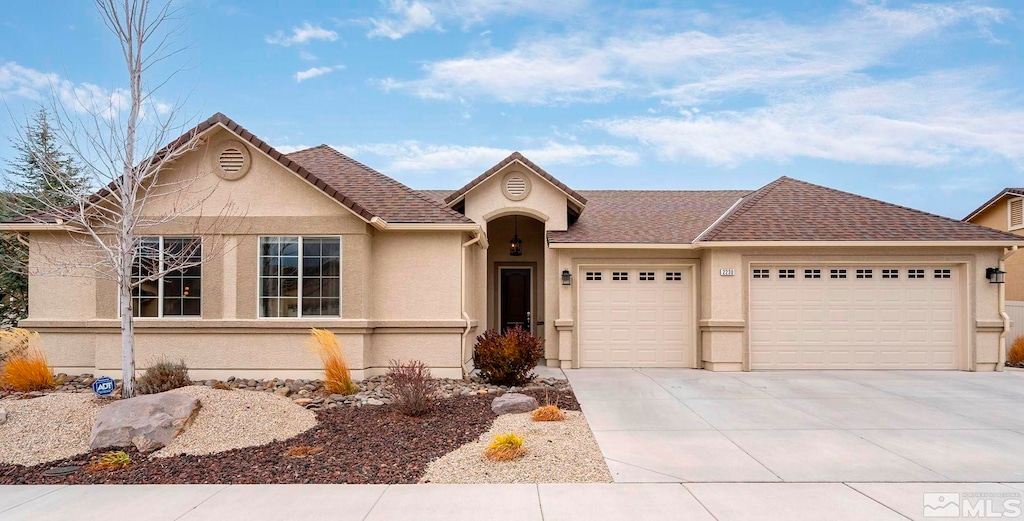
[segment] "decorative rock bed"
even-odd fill
[[[351,395],[330,394],[325,391],[321,380],[294,379],[248,379],[231,377],[226,380],[199,380],[194,383],[212,388],[262,391],[290,398],[295,403],[309,409],[332,408],[340,406],[377,406],[390,404],[392,400],[384,389],[384,376],[375,376],[356,383],[360,391]],[[528,385],[520,387],[492,386],[474,378],[469,380],[437,379],[438,387],[442,398],[450,398],[454,396],[495,395],[503,393],[535,390],[553,392],[564,392],[570,389],[567,381],[551,378],[538,378]],[[58,388],[49,392],[81,392],[90,391],[95,378],[89,374],[74,376],[58,374]],[[43,392],[23,393],[4,393],[0,390],[0,399],[44,396]],[[115,395],[120,392],[120,383],[118,379]]]

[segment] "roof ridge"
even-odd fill
[[[452,209],[446,205],[392,178],[353,158],[344,154],[330,146],[325,144],[322,144],[308,149],[323,148],[340,157],[358,166],[363,168],[383,181],[394,186],[419,199],[427,203],[440,209],[451,216],[465,219],[464,215]]]
[[[703,240],[712,240],[723,229],[729,226],[740,216],[745,213],[758,201],[762,199],[769,193],[779,186],[786,180],[791,179],[785,176],[782,176],[754,191],[749,193],[741,198],[742,202],[732,212],[719,222],[706,231],[701,238]]]

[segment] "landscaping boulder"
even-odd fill
[[[491,407],[492,411],[497,415],[523,413],[531,412],[538,407],[538,403],[536,399],[530,396],[518,393],[507,393],[500,396],[493,401]]]
[[[160,449],[168,444],[186,428],[191,424],[200,407],[199,400],[184,394],[167,392],[116,401],[102,408],[97,415],[91,434],[90,449],[113,447],[127,447],[133,445],[141,452],[149,452]]]

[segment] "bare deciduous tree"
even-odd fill
[[[147,74],[151,69],[179,51],[170,47],[179,13],[174,0],[95,0],[103,21],[119,43],[128,76],[128,92],[117,91],[102,103],[76,96],[71,103],[53,87],[54,133],[99,191],[83,195],[80,186],[68,185],[50,187],[73,202],[56,205],[53,197],[31,198],[18,220],[60,230],[72,238],[72,246],[34,244],[31,266],[22,266],[31,275],[54,275],[99,278],[116,282],[119,303],[122,355],[122,397],[135,396],[135,302],[137,289],[158,282],[167,275],[179,275],[200,265],[220,250],[215,241],[200,239],[214,232],[223,233],[224,218],[236,213],[233,203],[221,204],[211,214],[204,204],[219,182],[207,182],[213,177],[201,171],[186,173],[173,167],[176,160],[201,148],[206,143],[198,129],[179,121],[179,106],[158,102],[154,95],[177,71],[153,83]],[[185,238],[167,243],[147,237],[147,232],[157,232],[173,224],[176,236]],[[43,156],[25,139],[29,151]],[[58,168],[44,163],[42,168]]]

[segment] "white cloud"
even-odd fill
[[[125,88],[108,89],[91,83],[74,83],[54,73],[47,73],[19,65],[15,62],[0,63],[0,98],[17,97],[35,101],[42,101],[52,97],[66,110],[73,113],[94,114],[110,119],[129,107],[131,93]],[[150,110],[159,115],[166,115],[174,108],[168,103],[150,97],[143,108],[144,112]]]
[[[313,40],[334,41],[338,39],[337,32],[323,28],[318,25],[314,26],[308,22],[304,22],[301,27],[293,27],[290,35],[278,30],[275,35],[266,37],[266,42],[272,44],[279,45],[287,47],[292,45],[303,44]]]
[[[390,0],[387,10],[390,16],[382,18],[373,18],[369,20],[373,27],[367,34],[368,37],[383,37],[395,40],[399,39],[410,33],[436,27],[437,22],[430,9],[422,2],[415,0],[410,2],[406,0]]]
[[[405,141],[394,143],[379,143],[336,147],[342,152],[353,157],[376,156],[386,161],[383,171],[420,173],[435,172],[482,172],[510,154],[513,150],[493,147],[479,146],[425,144],[417,141]],[[526,157],[541,165],[575,165],[599,163],[609,163],[619,165],[631,165],[639,162],[639,156],[634,152],[623,148],[606,145],[588,146],[575,143],[568,144],[550,141],[541,146],[520,150]]]
[[[967,3],[914,5],[906,9],[891,9],[882,5],[867,3],[848,9],[830,20],[798,24],[772,19],[726,19],[703,22],[701,26],[672,32],[660,27],[643,27],[632,32],[600,37],[575,35],[542,37],[532,34],[507,51],[498,49],[424,64],[420,79],[390,79],[389,87],[432,99],[468,96],[514,103],[541,104],[574,101],[605,101],[616,96],[654,97],[685,105],[718,101],[723,94],[740,93],[771,94],[825,83],[842,82],[873,66],[884,65],[896,53],[926,40],[953,26],[972,24],[986,34],[989,26],[1009,18],[1009,11]],[[702,19],[715,18],[705,13]]]
[[[599,120],[591,123],[615,136],[637,140],[651,147],[663,157],[670,160],[699,159],[715,165],[734,165],[751,160],[764,159],[783,161],[803,157],[869,164],[881,164],[923,167],[1003,157],[1024,167],[1024,108],[1006,109],[1007,104],[987,83],[987,70],[934,73],[926,76],[845,86],[823,95],[808,96],[745,110],[706,111],[698,115],[675,117],[639,117]]]
[[[440,30],[442,21],[449,21],[465,29],[498,16],[542,15],[546,18],[580,12],[586,5],[586,0],[413,0],[388,0],[384,2],[386,15],[369,19],[372,29],[367,33],[368,37],[384,37],[396,40],[412,33],[427,30]]]
[[[341,70],[345,68],[342,64],[335,66],[330,66],[314,67],[301,71],[296,72],[294,75],[296,82],[302,82],[309,79],[325,75],[335,71]]]

